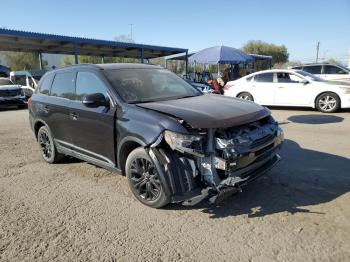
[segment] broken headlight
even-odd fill
[[[198,156],[203,156],[202,149],[203,137],[195,135],[190,135],[178,133],[166,130],[164,133],[164,138],[167,143],[170,147],[171,149],[181,151],[179,152],[186,153],[184,152],[189,153]]]

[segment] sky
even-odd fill
[[[350,50],[350,0],[308,0],[283,1],[267,0],[263,1],[253,0],[237,1],[231,0],[143,0],[113,1],[101,0],[97,1],[91,0],[61,0],[57,1],[45,0],[11,0],[6,12],[2,12],[0,19],[0,27],[12,29],[110,40],[119,35],[130,35],[130,24],[133,24],[133,39],[138,43],[187,48],[192,51],[222,44],[240,49],[248,40],[261,40],[267,42],[286,46],[290,55],[290,60],[298,60],[302,62],[311,62],[315,60],[316,54],[316,42],[320,42],[319,58],[324,59],[334,58],[346,64]]]

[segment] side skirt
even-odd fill
[[[100,160],[91,156],[86,155],[71,148],[68,148],[60,144],[55,141],[55,144],[58,152],[63,154],[77,158],[87,162],[103,168],[113,172],[116,172],[121,174],[121,170],[116,167],[112,163],[108,163]]]

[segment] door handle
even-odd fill
[[[78,115],[74,112],[69,114],[71,115],[70,116],[72,120],[77,120],[78,119]]]
[[[277,87],[280,88],[280,89],[285,87],[282,86]]]

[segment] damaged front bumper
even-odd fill
[[[207,147],[204,154],[192,154],[188,152],[178,152],[174,149],[159,146],[161,139],[155,144],[148,149],[149,154],[156,166],[166,194],[171,197],[171,202],[180,202],[194,198],[203,193],[203,189],[210,189],[212,197],[210,201],[217,203],[234,193],[241,191],[241,187],[264,174],[276,165],[281,157],[276,153],[283,143],[284,137],[282,129],[277,126],[266,139],[261,139],[251,147],[242,147],[236,146],[234,150],[228,144],[224,147],[228,152],[221,151],[214,147],[218,140],[215,136],[215,130],[208,129],[208,134]]]

